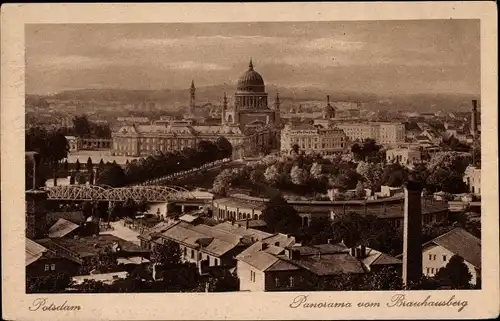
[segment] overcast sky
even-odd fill
[[[266,83],[290,87],[302,87],[315,86],[339,91],[346,90],[386,94],[415,93],[480,93],[479,20],[421,20],[417,21],[332,22],[297,23],[289,22],[267,23],[168,24],[32,25],[26,26],[26,79],[27,93],[46,94],[71,89],[100,88],[153,89],[175,89],[188,88],[192,78],[197,86],[233,84],[248,67],[249,57],[253,58],[255,68],[263,77]]]

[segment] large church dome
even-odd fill
[[[265,88],[264,81],[262,77],[258,72],[254,71],[253,66],[252,60],[250,60],[249,68],[239,79],[237,85],[237,92],[265,92]]]

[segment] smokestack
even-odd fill
[[[35,190],[37,189],[37,173],[40,161],[40,155],[36,152],[26,152],[24,156],[32,162],[32,189]]]
[[[421,199],[422,185],[411,178],[410,179],[404,188],[405,199],[404,212],[404,217],[403,262],[403,285],[408,285],[414,282],[418,282],[421,278],[422,274],[422,244],[421,240],[422,236],[422,208]]]
[[[471,119],[471,133],[475,140],[477,133],[477,100],[472,100],[472,104]]]

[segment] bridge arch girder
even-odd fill
[[[46,189],[49,191],[48,199],[75,200],[84,200],[91,201],[95,200],[120,201],[125,202],[128,198],[137,201],[145,200],[147,202],[165,202],[171,200],[177,200],[196,199],[190,191],[185,188],[177,186],[133,186],[118,188],[105,188],[101,186],[91,185],[67,185],[65,186],[58,186]]]
[[[61,185],[46,189],[48,192],[48,199],[78,200],[88,201],[99,200],[105,200],[106,198],[107,189],[99,186],[93,185]]]

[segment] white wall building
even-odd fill
[[[458,255],[462,257],[472,276],[470,283],[474,285],[478,283],[480,278],[481,262],[481,240],[460,228],[456,228],[451,231],[440,236],[424,244],[422,254],[423,274],[430,277],[435,276],[438,271],[447,265],[449,261],[454,255]]]
[[[416,164],[421,162],[421,155],[420,151],[411,149],[399,148],[394,149],[386,150],[386,161],[389,163],[398,163],[404,166],[412,167]]]
[[[471,165],[466,168],[463,178],[463,180],[467,185],[469,187],[469,191],[474,194],[480,195],[481,191],[481,168],[477,166],[473,166]]]
[[[306,124],[298,124],[296,125],[287,125],[281,132],[281,144],[280,148],[282,152],[290,152],[295,144],[299,146],[300,150],[306,153],[313,153],[321,155],[329,155],[341,152],[346,148],[346,134],[340,129],[332,127],[324,128]]]
[[[359,123],[340,123],[336,124],[336,127],[344,131],[349,140],[353,141],[358,139],[361,140],[368,138],[373,138],[378,144],[389,146],[397,146],[405,142],[405,129],[404,124],[399,123],[379,122],[361,122]]]

